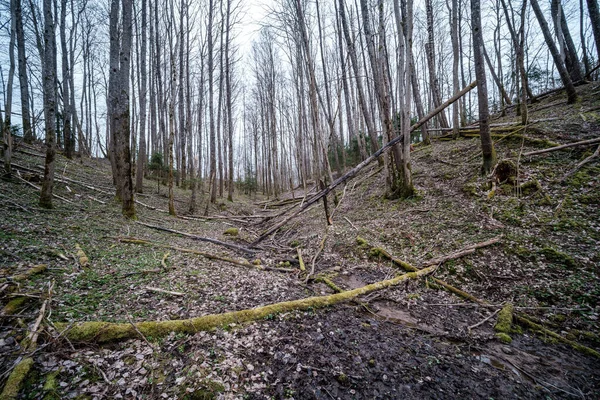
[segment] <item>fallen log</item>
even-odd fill
[[[561,182],[564,182],[578,171],[584,166],[600,155],[600,146],[598,146],[594,153],[579,163],[578,164],[575,168],[566,174],[561,178]]]
[[[578,146],[584,146],[591,145],[596,143],[600,143],[600,138],[594,138],[596,139],[591,139],[567,144],[549,148],[541,150],[534,151],[522,154],[522,156],[529,156],[541,154],[561,150],[567,148]]]
[[[153,321],[141,322],[134,324],[136,329],[129,323],[113,323],[96,321],[76,323],[63,334],[69,341],[80,342],[89,342],[93,341],[101,343],[123,339],[139,337],[138,331],[145,336],[150,336],[154,338],[164,337],[171,332],[192,334],[200,331],[204,331],[234,323],[238,324],[260,320],[268,316],[291,311],[299,311],[316,308],[322,308],[351,300],[374,291],[397,285],[409,279],[415,279],[433,272],[435,268],[431,267],[414,272],[404,274],[391,279],[378,282],[352,290],[325,296],[318,296],[272,304],[256,308],[218,314],[214,314],[183,320]],[[68,323],[56,323],[57,330],[62,330],[68,327]]]
[[[355,177],[361,170],[372,162],[376,160],[391,147],[401,142],[404,136],[398,136],[387,143],[381,148],[328,186],[317,193],[309,199],[295,212],[262,234],[253,244],[259,243],[270,235],[278,230],[288,222],[297,216],[302,212],[317,202],[338,186]],[[410,127],[410,132],[413,132],[453,103],[477,86],[477,80],[473,82],[431,112],[416,123]]]
[[[215,239],[203,237],[188,233],[175,230],[154,225],[148,224],[138,221],[135,222],[139,224],[151,228],[158,230],[180,235],[186,237],[188,237],[195,240],[212,243],[221,246],[246,253],[252,254],[256,252],[255,250],[251,249],[241,246],[230,243],[220,241]]]

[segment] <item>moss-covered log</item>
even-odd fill
[[[78,259],[79,264],[83,269],[88,268],[89,264],[89,259],[86,254],[80,246],[81,245],[77,244],[75,246],[76,251],[76,255]]]
[[[0,314],[5,316],[9,315],[13,315],[25,307],[25,305],[29,299],[29,298],[23,296],[19,296],[12,299],[4,306],[0,312]]]
[[[149,338],[163,337],[171,332],[184,333],[190,334],[211,329],[233,323],[237,324],[259,320],[274,314],[299,310],[306,310],[310,308],[320,308],[329,306],[354,299],[358,296],[399,284],[405,280],[412,279],[431,273],[434,269],[433,267],[420,270],[416,272],[404,274],[388,280],[378,282],[352,290],[325,296],[318,296],[268,305],[256,308],[219,314],[213,314],[185,320],[156,321],[140,322],[134,325],[129,323],[85,322],[75,324],[63,334],[70,340],[77,342],[106,342],[137,337],[140,333]],[[56,323],[57,330],[66,329],[68,325],[64,323]]]
[[[16,399],[23,383],[28,374],[32,367],[34,362],[31,357],[26,357],[17,364],[8,378],[1,394],[0,395],[0,400],[9,400]]]
[[[31,268],[22,274],[16,275],[12,277],[13,282],[14,281],[22,281],[27,279],[34,275],[40,274],[46,271],[48,265],[44,264],[40,264]]]

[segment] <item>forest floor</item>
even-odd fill
[[[600,166],[597,158],[561,183],[561,178],[595,150],[595,146],[578,147],[527,157],[521,154],[551,146],[600,137],[600,84],[589,84],[578,88],[583,98],[574,105],[567,105],[563,93],[550,96],[530,107],[531,120],[546,119],[505,137],[496,137],[498,157],[517,165],[517,180],[490,188],[490,178],[480,177],[480,139],[435,140],[431,146],[416,146],[413,156],[413,177],[419,195],[407,200],[384,200],[385,179],[375,164],[336,191],[340,201],[327,228],[321,202],[295,218],[272,236],[254,246],[255,238],[282,218],[255,218],[275,215],[293,204],[282,200],[303,197],[302,189],[276,199],[237,195],[232,203],[222,200],[208,211],[211,219],[202,218],[206,197],[200,197],[197,216],[187,214],[190,191],[175,188],[178,218],[167,215],[166,188],[148,179],[137,207],[138,222],[124,219],[114,198],[109,164],[103,160],[57,160],[55,193],[67,200],[55,199],[55,208],[49,211],[38,208],[38,191],[18,179],[0,180],[0,285],[3,309],[0,319],[0,385],[4,385],[16,364],[28,356],[34,361],[20,392],[20,398],[186,398],[190,399],[279,398],[312,399],[600,398],[600,359],[515,321],[502,342],[494,329],[499,311],[508,302],[520,313],[565,338],[600,351]],[[436,286],[432,276],[415,279],[336,305],[270,314],[253,322],[231,323],[193,334],[144,335],[106,342],[69,340],[69,328],[81,321],[135,322],[177,320],[248,309],[285,301],[333,294],[323,277],[347,291],[405,273],[369,248],[375,246],[416,267],[427,265],[427,261],[493,238],[500,241],[439,264],[433,276],[489,303],[467,301]],[[20,146],[13,159],[24,179],[36,184],[43,163],[42,150]],[[146,226],[158,226],[253,249],[252,254]],[[40,315],[44,316],[36,351],[26,347],[23,341]],[[180,249],[192,249],[235,260],[241,264],[185,252]],[[47,270],[24,278],[17,276],[43,263]],[[512,108],[507,116],[492,122],[519,121]],[[298,249],[300,253],[311,276],[299,270]],[[151,241],[150,245],[128,240],[133,238]]]

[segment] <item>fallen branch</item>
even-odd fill
[[[562,177],[561,182],[564,182],[583,167],[585,165],[591,162],[592,160],[600,155],[600,146],[598,146],[598,147],[593,154],[582,161],[571,171]]]
[[[467,328],[470,335],[472,330],[480,326],[491,319],[501,311],[502,310],[498,309],[492,313],[484,319],[481,321],[475,324],[470,326]]]
[[[326,307],[351,300],[374,291],[397,285],[409,279],[414,279],[432,273],[435,269],[431,267],[412,273],[404,274],[391,279],[378,282],[352,290],[325,296],[318,296],[272,304],[256,308],[218,314],[214,314],[183,320],[154,321],[140,322],[134,325],[141,334],[155,338],[163,337],[171,332],[192,334],[201,331],[205,331],[232,323],[240,324],[259,320],[280,313]],[[95,341],[100,343],[130,338],[138,337],[139,333],[128,323],[113,323],[97,321],[76,323],[64,334],[69,340],[77,342],[86,342]],[[58,330],[66,327],[67,323],[56,323]]]
[[[323,251],[325,243],[328,237],[328,234],[329,226],[326,226],[326,228],[324,236],[320,243],[319,247],[318,247],[317,251],[312,259],[311,266],[311,270],[309,274],[307,276],[304,283],[308,282],[310,278],[314,275],[315,267],[316,260],[322,251]]]
[[[257,244],[278,230],[288,222],[297,216],[302,212],[317,202],[342,183],[354,178],[361,170],[372,162],[376,160],[391,147],[401,142],[404,136],[398,136],[388,142],[381,148],[328,186],[320,191],[308,200],[295,212],[265,232],[253,244]],[[426,116],[410,127],[410,132],[413,132],[439,113],[477,86],[477,81],[474,81],[447,101],[432,111]]]
[[[524,314],[516,314],[515,319],[524,325],[534,330],[550,336],[564,343],[568,344],[576,350],[595,357],[600,358],[600,353],[590,348],[573,341],[567,339],[555,333],[532,321]],[[473,302],[485,307],[498,307],[491,304],[457,288],[437,278],[433,277],[431,279],[438,285],[443,287],[450,292],[462,298]],[[412,271],[416,272],[423,271],[401,260],[395,258],[386,251],[380,248],[371,247],[371,253],[386,258],[407,271]],[[363,238],[357,238],[359,244],[370,247],[368,243]]]
[[[155,292],[167,294],[175,296],[182,296],[186,295],[184,293],[171,291],[166,290],[158,288],[152,287],[147,286],[146,288],[145,286],[145,290]]]
[[[41,187],[38,186],[24,179],[17,175],[14,175],[17,179],[30,186],[39,191],[41,191]],[[75,204],[75,203],[63,197],[56,194],[53,194],[53,198],[54,197],[70,204]]]
[[[600,143],[600,138],[594,138],[596,139],[591,139],[567,144],[540,150],[524,153],[523,156],[529,156],[541,154],[561,150],[567,148],[578,146],[584,146],[591,145],[596,143]]]
[[[453,253],[431,259],[422,264],[421,268],[422,267],[441,264],[449,260],[460,258],[466,255],[474,253],[477,249],[489,246],[501,241],[502,235],[499,236],[489,240],[474,244],[466,247]]]
[[[239,261],[234,259],[218,255],[208,253],[192,249],[183,248],[176,246],[168,245],[136,238],[117,238],[120,242],[125,243],[138,244],[171,249],[181,252],[194,254],[213,260],[218,260],[250,268],[254,268],[262,270],[270,270],[280,272],[292,272],[296,269],[278,268],[259,265],[255,265],[246,260]]]
[[[210,238],[202,237],[184,232],[179,231],[166,228],[137,221],[138,224],[151,228],[158,230],[176,234],[194,239],[195,240],[207,242],[211,243],[239,251],[252,254],[256,252],[254,250],[230,243],[223,242],[215,239]]]

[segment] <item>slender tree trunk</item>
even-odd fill
[[[496,155],[490,133],[487,82],[486,77],[484,56],[483,55],[483,39],[481,21],[480,0],[471,0],[473,48],[474,52],[475,71],[476,75],[478,90],[479,115],[480,127],[480,134],[482,147],[483,157],[482,173],[488,175],[496,163]]]
[[[6,92],[5,115],[5,120],[3,126],[3,139],[4,143],[3,147],[4,153],[4,163],[6,173],[10,175],[12,172],[11,162],[12,154],[12,126],[11,122],[12,108],[13,85],[15,69],[15,60],[14,53],[16,33],[15,8],[14,0],[11,0],[10,6],[11,16],[9,47],[9,67]]]
[[[569,104],[573,104],[577,99],[577,93],[569,74],[560,56],[560,54],[554,42],[546,21],[541,9],[540,8],[537,0],[531,0],[531,4],[545,39],[547,45],[553,58],[554,62],[559,73],[563,84],[566,90]]]
[[[207,33],[208,37],[208,80],[209,98],[208,100],[209,110],[210,150],[210,171],[209,175],[210,189],[210,202],[215,204],[216,200],[217,189],[216,180],[216,142],[215,131],[214,108],[214,90],[213,85],[214,81],[213,76],[214,72],[213,59],[214,48],[213,39],[213,23],[214,13],[213,15],[214,4],[213,0],[209,0],[209,12]]]
[[[72,139],[71,126],[71,118],[72,110],[70,102],[71,98],[69,92],[69,78],[70,70],[68,56],[69,53],[67,48],[66,37],[66,18],[67,0],[61,0],[60,34],[61,49],[62,85],[62,91],[63,109],[62,113],[65,156],[70,159],[72,158],[74,144]]]
[[[429,76],[430,78],[430,83],[434,106],[436,109],[442,103],[438,77],[436,72],[435,53],[434,26],[432,0],[426,0],[426,10],[427,22],[428,40],[425,46],[427,56]],[[436,117],[441,128],[450,128],[444,111],[442,112]]]
[[[573,82],[577,82],[583,80],[583,72],[578,58],[577,51],[569,30],[563,8],[561,4],[560,0],[551,0],[551,12],[554,18],[553,19],[557,36],[561,39],[561,53],[563,54],[565,63],[570,76]]]
[[[32,143],[33,139],[33,135],[31,123],[31,117],[29,105],[29,92],[25,46],[25,36],[23,26],[23,24],[21,0],[14,0],[14,16],[16,32],[18,59],[18,68],[21,99],[21,108],[23,135],[25,143]]]
[[[46,155],[45,160],[44,177],[42,183],[40,198],[40,206],[46,208],[52,208],[52,199],[54,172],[55,168],[56,124],[56,47],[54,22],[52,10],[52,0],[43,0],[44,21],[43,50],[43,61],[42,65],[43,73],[43,88],[44,106]]]
[[[596,60],[599,61],[600,59],[600,9],[598,5],[598,0],[587,0],[588,11],[591,23],[591,26],[596,46],[597,56]]]
[[[137,159],[135,191],[138,193],[143,193],[143,188],[144,166],[147,160],[146,147],[146,104],[147,82],[146,59],[147,37],[146,39],[147,21],[147,0],[142,0],[141,5],[141,42],[140,67],[141,83],[139,88],[140,108],[139,116],[140,120],[139,145],[139,151]]]

